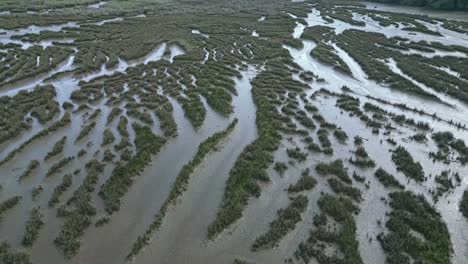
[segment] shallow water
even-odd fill
[[[17,29],[13,30],[8,30],[0,29],[0,44],[7,44],[12,43],[21,45],[21,49],[26,49],[32,46],[37,43],[31,43],[18,40],[10,39],[14,36],[18,36],[28,34],[38,34],[43,31],[50,31],[57,32],[61,31],[65,28],[74,28],[79,27],[78,23],[74,22],[70,22],[62,24],[47,26],[38,26],[32,25],[26,28]],[[36,44],[46,47],[48,42],[40,42]],[[67,41],[69,40],[64,40]]]
[[[403,72],[400,68],[399,70],[397,63],[393,59],[389,59],[389,60],[386,64],[394,73],[398,74],[408,80],[409,80],[416,85],[425,92],[434,96],[435,96],[444,103],[456,108],[461,108],[463,107],[462,102],[458,102],[454,99],[447,96],[438,92],[437,92],[424,84],[417,81]]]
[[[167,43],[162,43],[152,51],[145,56],[141,58],[129,61],[125,61],[120,58],[118,65],[112,69],[108,69],[105,64],[102,65],[100,71],[77,77],[66,75],[55,80],[47,81],[47,79],[57,73],[70,71],[74,69],[74,55],[72,54],[66,61],[61,63],[58,67],[45,74],[39,75],[32,79],[10,84],[5,86],[0,89],[0,96],[14,96],[20,91],[34,89],[37,85],[48,84],[52,84],[55,88],[56,86],[57,100],[61,106],[64,102],[70,99],[71,93],[78,88],[78,82],[82,80],[87,81],[103,76],[109,76],[119,72],[125,72],[128,68],[133,67],[139,64],[145,64],[163,59],[173,62],[174,57],[179,56],[186,53],[183,49],[176,45],[169,45],[170,53],[169,57],[163,57],[163,56],[167,48]]]
[[[370,95],[393,102],[402,103],[422,109],[430,113],[436,113],[447,120],[455,119],[465,124],[467,123],[468,109],[466,104],[459,102],[455,99],[435,92],[430,88],[417,83],[423,89],[435,94],[445,102],[456,107],[456,111],[444,104],[426,100],[391,90],[368,79],[358,64],[344,51],[337,46],[333,45],[337,54],[347,63],[352,72],[352,77],[336,72],[328,66],[321,64],[309,55],[315,44],[309,41],[303,41],[304,49],[298,50],[286,46],[294,60],[304,69],[326,79],[326,83],[315,83],[316,89],[322,87],[338,93],[344,84],[353,91],[353,95],[365,102],[366,98],[358,95]],[[366,177],[366,181],[370,182],[370,191],[364,191],[363,200],[360,204],[361,212],[357,217],[358,233],[361,254],[365,263],[383,263],[386,258],[375,236],[385,230],[377,222],[385,223],[385,215],[390,209],[379,198],[389,192],[375,178],[371,173],[357,169],[358,173]],[[396,175],[400,182],[407,182],[406,177],[396,170],[391,160],[391,153],[387,150],[395,148],[385,142],[383,149],[381,141],[383,137],[374,135],[364,126],[359,124],[360,121],[351,119],[333,106],[334,102],[324,97],[319,107],[320,111],[327,120],[344,128],[350,138],[358,135],[367,139],[365,145],[371,157],[379,157],[376,161],[377,165]],[[461,185],[445,199],[441,199],[436,205],[449,229],[454,249],[453,259],[454,263],[464,263],[468,255],[468,249],[466,239],[468,233],[460,230],[466,230],[467,222],[458,210],[457,205],[468,179],[465,175]],[[306,20],[309,26],[324,25],[334,27],[337,34],[351,28],[382,33],[389,37],[408,35],[397,28],[382,28],[373,22],[363,27],[356,27],[337,20],[331,24],[322,20],[319,12],[313,9]],[[427,156],[429,147],[406,140],[412,134],[411,130],[402,129],[403,135],[398,135],[406,147],[418,161],[422,163],[427,173],[437,174],[448,167],[438,163],[432,163]],[[422,186],[408,182],[405,186],[414,192],[424,194],[430,202],[429,190],[433,188],[433,182],[429,181]],[[441,30],[445,37],[432,40],[448,44],[465,42],[466,36],[455,36],[454,32],[445,32]],[[399,74],[416,83],[415,81],[400,71],[391,59],[388,66]],[[298,24],[293,33],[293,38],[299,38],[304,29],[304,25]],[[438,130],[447,130],[451,126],[431,121],[431,125]],[[349,154],[343,155],[348,150],[336,151],[336,144],[334,158],[347,158]],[[407,37],[413,40],[433,38],[423,34],[417,34]],[[456,130],[455,134],[466,141],[468,137],[467,133]],[[467,172],[466,167],[455,166],[456,170]],[[392,107],[380,105],[385,109],[389,109],[393,112],[398,111]],[[367,23],[369,19],[361,19]]]
[[[236,89],[238,93],[233,102],[235,112],[234,117],[238,117],[239,121],[234,130],[227,139],[220,143],[217,151],[208,155],[191,176],[188,189],[177,202],[175,206],[169,209],[161,229],[155,233],[151,242],[135,260],[140,263],[150,263],[154,261],[161,263],[183,263],[188,261],[192,263],[203,263],[207,261],[220,258],[227,262],[226,255],[218,256],[220,252],[212,249],[210,245],[206,245],[206,228],[215,216],[217,208],[222,198],[224,187],[230,169],[245,146],[255,139],[256,135],[255,120],[255,107],[251,98],[249,80],[256,75],[255,70],[251,69],[246,72],[242,72],[242,79],[236,81]],[[220,129],[213,129],[212,132]]]
[[[193,29],[191,32],[191,33],[200,35],[206,38],[209,38],[209,35],[201,33],[199,30]]]
[[[88,5],[88,8],[99,9],[99,8],[107,3],[107,1],[101,1],[95,4]]]
[[[452,119],[465,124],[468,124],[466,117],[468,114],[468,106],[463,103],[456,102],[450,98],[451,103],[455,104],[457,111],[453,111],[453,108],[443,104],[423,99],[420,97],[390,89],[375,82],[367,79],[366,75],[358,64],[343,50],[334,45],[337,54],[347,63],[351,70],[354,78],[338,72],[328,66],[324,65],[308,55],[315,45],[312,41],[303,41],[304,45],[303,49],[299,50],[290,47],[286,47],[290,52],[295,61],[305,70],[311,71],[326,80],[326,84],[320,83],[319,85],[334,91],[338,91],[345,85],[352,89],[355,93],[366,95],[370,95],[390,101],[395,102],[401,102],[403,100],[406,104],[416,106],[430,113],[436,113],[448,120]],[[379,26],[379,30],[367,27],[357,27],[337,20],[333,23],[327,23],[321,18],[320,13],[314,8],[306,20],[309,27],[317,25],[323,25],[335,28],[336,33],[340,33],[346,29],[353,28],[378,32],[387,35],[387,28],[383,28]],[[298,24],[295,29],[293,35],[294,38],[299,38],[304,29],[304,25]],[[408,33],[401,33],[402,29],[394,29],[392,28],[388,30],[392,36],[400,36]],[[421,34],[426,36],[426,41],[429,35]]]

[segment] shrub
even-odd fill
[[[276,246],[279,242],[287,233],[295,228],[296,224],[302,220],[301,215],[305,210],[307,206],[308,202],[307,196],[299,195],[293,199],[287,208],[278,210],[278,218],[270,223],[270,228],[266,233],[262,235],[257,238],[252,246],[252,250],[256,250],[270,248]]]
[[[0,263],[11,264],[29,264],[33,263],[31,262],[29,257],[26,253],[14,251],[11,247],[7,242],[2,242],[0,245]]]
[[[359,182],[363,182],[365,181],[365,177],[360,176],[360,175],[355,172],[354,171],[352,176],[355,180]]]
[[[344,183],[342,181],[335,178],[331,178],[327,180],[332,190],[337,193],[346,195],[354,200],[359,202],[361,199],[361,193],[359,189],[355,188]]]
[[[289,157],[293,158],[300,161],[305,161],[307,159],[308,153],[302,152],[301,152],[300,148],[297,147],[293,149],[289,148],[287,149],[287,153]]]
[[[72,175],[70,174],[68,174],[63,177],[62,181],[59,185],[55,187],[48,204],[49,207],[53,207],[57,204],[59,203],[59,199],[62,194],[72,185]]]
[[[95,225],[96,227],[100,227],[106,224],[110,221],[110,218],[106,216],[104,216],[102,217],[96,221]]]
[[[21,198],[21,196],[14,196],[12,197],[7,199],[0,203],[0,223],[2,220],[2,215],[8,210],[12,208],[18,204]]]
[[[375,173],[376,178],[386,187],[392,187],[399,188],[403,189],[404,187],[395,177],[387,172],[381,168],[379,168]]]
[[[41,192],[42,194],[43,188],[40,184],[38,187],[33,188],[31,192],[32,198],[34,201],[40,194]]]
[[[22,244],[25,246],[32,246],[34,242],[37,238],[40,230],[44,223],[42,219],[43,219],[43,215],[41,213],[38,208],[35,208],[31,210],[29,218],[27,222],[26,223],[25,233],[22,240]]]
[[[282,162],[275,162],[274,166],[274,170],[278,172],[281,175],[283,175],[285,171],[286,171],[288,167],[287,167],[286,163]]]
[[[81,246],[81,242],[80,238],[84,235],[85,230],[91,225],[91,217],[96,214],[96,210],[91,203],[91,195],[94,191],[96,183],[98,182],[99,176],[104,170],[104,165],[96,160],[92,160],[86,164],[87,175],[80,186],[75,190],[71,198],[61,207],[57,211],[57,216],[65,218],[64,222],[58,236],[54,240],[54,244],[62,251],[66,258],[70,258],[77,254]]]
[[[313,177],[309,175],[309,169],[307,169],[303,171],[303,172],[300,179],[294,185],[290,185],[288,188],[288,192],[291,193],[302,192],[300,191],[310,190],[316,186],[317,182]]]
[[[460,199],[460,204],[459,209],[466,218],[468,218],[468,190],[465,190],[463,194],[461,201]]]
[[[111,130],[108,128],[104,130],[103,135],[103,139],[102,146],[104,146],[113,143],[115,139],[115,137]]]
[[[60,140],[55,143],[51,151],[47,153],[46,158],[45,156],[44,160],[47,160],[57,155],[62,152],[66,143],[67,137],[65,136],[60,139]]]
[[[343,142],[345,142],[348,138],[347,133],[340,129],[338,129],[334,131],[334,136],[339,140]]]
[[[322,162],[317,164],[316,167],[317,172],[324,175],[334,175],[336,176],[344,182],[347,183],[352,183],[351,179],[349,177],[345,167],[344,168],[343,161],[339,159],[329,163],[324,163]]]
[[[36,160],[32,160],[28,165],[26,169],[23,173],[23,174],[19,176],[18,181],[21,182],[30,177],[32,173],[35,169],[39,167],[40,163],[40,162]]]
[[[95,127],[97,122],[93,121],[92,122],[84,126],[80,132],[80,133],[77,137],[75,141],[75,143],[86,137]]]
[[[411,155],[404,147],[400,146],[393,152],[392,157],[392,159],[396,165],[398,170],[400,170],[408,177],[416,180],[417,181],[421,181],[425,180],[424,172],[420,163],[414,161]]]
[[[67,157],[65,158],[64,158],[58,162],[52,165],[46,174],[46,177],[49,177],[59,172],[72,161],[76,158],[74,157]]]

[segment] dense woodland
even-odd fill
[[[468,0],[375,0],[372,2],[377,2],[391,4],[409,5],[414,6],[427,7],[436,9],[453,10],[468,10]]]

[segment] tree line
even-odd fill
[[[373,0],[373,2],[377,2],[389,4],[395,4],[415,6],[423,7],[427,7],[436,9],[453,10],[461,10],[468,11],[468,0]]]

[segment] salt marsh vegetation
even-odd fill
[[[423,10],[410,14],[411,8],[335,0],[283,1],[279,0],[193,1],[108,1],[78,0],[16,1],[6,0],[0,3],[0,175],[0,262],[11,263],[203,263],[463,263],[467,262],[468,198],[467,184],[468,96],[468,24],[451,13]]]

